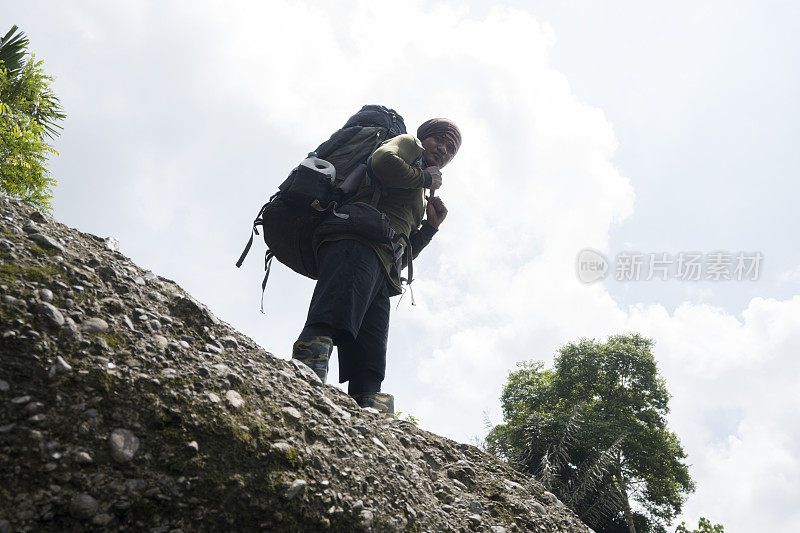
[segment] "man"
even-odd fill
[[[375,243],[355,235],[344,234],[325,237],[317,249],[318,279],[311,301],[305,326],[293,347],[292,357],[310,366],[324,382],[327,376],[328,363],[334,344],[338,347],[340,382],[348,381],[348,393],[363,407],[373,407],[386,416],[394,415],[394,401],[391,395],[380,392],[385,373],[390,306],[388,298],[401,293],[401,272],[405,265],[398,244]],[[439,118],[426,121],[417,129],[417,137],[405,133],[381,143],[368,162],[368,179],[364,180],[351,201],[370,203],[376,185],[381,187],[377,208],[386,215],[395,232],[408,237],[414,257],[428,244],[447,214],[446,206],[433,192],[442,185],[441,170],[453,157],[461,145],[461,132],[451,120]],[[424,189],[431,190],[426,209]]]

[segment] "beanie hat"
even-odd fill
[[[417,131],[417,137],[421,140],[435,136],[442,136],[453,143],[456,153],[461,145],[462,138],[460,130],[453,122],[448,119],[442,118],[434,118],[427,121],[420,125]]]

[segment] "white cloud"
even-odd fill
[[[800,285],[800,265],[792,270],[785,271],[778,276],[778,283],[790,283],[796,285]]]

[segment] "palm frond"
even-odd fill
[[[569,491],[571,479],[563,479],[564,469],[570,462],[569,452],[570,448],[577,439],[577,435],[580,430],[583,420],[582,415],[584,406],[578,405],[573,410],[569,418],[565,423],[558,442],[554,445],[547,448],[540,457],[536,450],[541,450],[541,445],[537,445],[541,430],[540,424],[534,424],[538,419],[528,423],[525,430],[525,437],[526,441],[524,461],[527,470],[549,490],[553,490],[558,485],[563,485],[563,492]]]
[[[15,24],[0,41],[0,59],[3,63],[3,67],[12,75],[20,70],[23,66],[23,60],[29,41],[22,31],[18,32],[18,28]]]
[[[39,98],[33,113],[33,117],[36,122],[43,127],[47,136],[51,138],[58,136],[63,128],[58,122],[66,117],[59,100],[52,92],[47,91],[40,94]]]
[[[543,455],[540,462],[539,471],[536,477],[548,490],[552,490],[555,483],[556,472],[551,459],[551,454],[548,452]]]
[[[488,410],[484,410],[483,413],[483,423],[484,429],[488,432],[492,430],[494,426],[492,423],[490,419]]]
[[[623,434],[610,446],[601,452],[598,457],[586,466],[579,468],[580,472],[577,478],[579,482],[570,496],[569,504],[573,505],[584,500],[588,496],[601,484],[611,471],[616,457],[621,448],[621,445],[627,435]]]
[[[596,494],[587,508],[578,513],[581,520],[588,524],[596,524],[617,514],[623,508],[624,504],[620,495],[616,490],[609,486],[604,488]]]
[[[570,447],[576,442],[578,434],[583,424],[583,416],[584,404],[577,404],[573,410],[569,418],[565,424],[560,438],[552,453],[554,467],[557,471],[570,462],[569,451]]]

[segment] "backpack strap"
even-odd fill
[[[262,290],[260,309],[261,313],[264,313],[264,298],[265,290],[271,269],[272,260],[274,257],[274,253],[268,248],[265,254],[265,274],[261,284]],[[249,240],[242,254],[236,264],[237,267],[240,267],[249,251],[251,247],[253,239],[253,233],[258,234],[258,230],[254,227]]]
[[[408,271],[408,277],[405,281],[409,286],[413,280],[413,252],[411,243],[409,238],[404,234],[400,234],[401,239],[405,242],[405,253]],[[401,282],[405,279],[401,277]]]
[[[405,282],[408,289],[411,294],[411,302],[412,306],[416,306],[413,290],[411,284],[413,280],[413,252],[411,243],[409,238],[404,235],[406,234],[401,234],[398,239],[405,241],[405,249],[404,254],[406,258],[408,270],[408,278],[400,277],[401,283]],[[400,302],[405,294],[405,289],[403,289],[401,298],[398,300],[397,307],[399,308]]]
[[[253,235],[260,235],[257,228],[263,222],[262,216],[264,211],[269,203],[268,201],[267,203],[263,205],[253,223],[253,228],[252,228],[250,237],[241,255],[236,263],[236,267],[240,268],[244,260],[248,254],[251,248],[253,241]],[[274,199],[277,194],[273,195],[269,200],[270,202]]]
[[[348,198],[354,194],[363,180],[367,169],[367,163],[361,163],[348,175],[338,187],[337,190],[341,192],[341,199]]]
[[[410,239],[404,234],[395,234],[392,240],[393,246],[393,258],[395,263],[395,267],[398,268],[398,276],[401,282],[405,282],[408,286],[413,280],[413,251]],[[405,256],[406,263],[408,270],[408,277],[402,277],[401,274],[403,256]]]
[[[262,293],[261,297],[260,310],[263,315],[264,313],[264,299],[265,289],[269,276],[271,268],[272,260],[275,257],[272,251],[268,249],[265,254],[265,274],[262,283]]]
[[[381,196],[386,193],[380,182],[375,176],[371,168],[372,155],[367,159],[366,168],[366,173],[373,188],[370,204],[377,209]],[[404,234],[398,234],[395,239],[404,241],[404,254],[406,257],[406,262],[408,269],[408,279],[400,277],[401,282],[404,281],[409,285],[413,280],[413,255],[412,246],[409,237]]]
[[[366,174],[370,181],[369,183],[373,188],[372,197],[371,195],[370,205],[377,209],[379,201],[381,196],[384,192],[381,183],[374,174],[371,167],[372,156],[370,155],[366,163]]]
[[[249,252],[252,246],[254,234],[259,236],[258,226],[262,224],[263,220],[262,215],[267,206],[275,197],[279,193],[277,193],[270,198],[269,202],[262,207],[254,221],[250,237],[241,255],[236,263],[236,267],[240,268]],[[261,284],[262,290],[260,310],[264,314],[264,298],[265,290],[271,269],[272,259],[274,258],[274,254],[269,248],[265,253],[265,274]]]
[[[381,187],[379,183],[374,183],[372,196],[370,202],[371,205],[377,209],[380,199],[382,192]]]
[[[254,233],[258,233],[256,227],[255,229],[255,225],[251,231],[251,235],[242,253],[236,263],[236,268],[240,268],[244,260],[248,254],[252,246]]]

